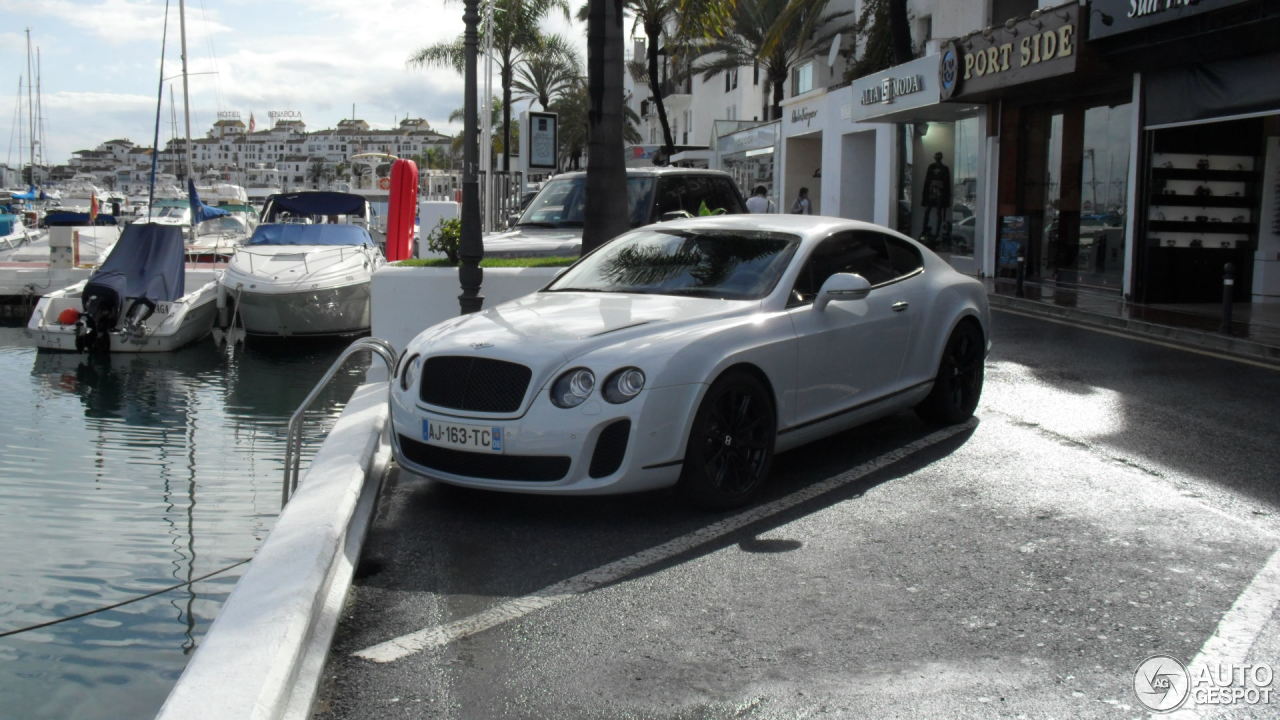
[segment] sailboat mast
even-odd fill
[[[31,166],[30,175],[30,184],[36,184],[35,155],[36,139],[35,135],[34,106],[32,100],[32,62],[30,36],[30,28],[26,28],[27,58],[28,71],[27,76],[28,112],[28,119],[29,141],[30,145],[29,158]]]
[[[188,77],[188,61],[187,44],[185,28],[185,0],[179,0],[180,31],[181,41],[182,74],[184,91],[185,149],[185,163],[186,177],[192,180],[192,157]]]

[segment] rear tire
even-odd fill
[[[747,372],[731,371],[716,379],[704,397],[693,420],[678,488],[691,503],[707,509],[720,510],[745,505],[753,500],[764,486],[772,461],[776,432],[776,415],[770,392],[757,377]]]
[[[984,338],[980,329],[974,322],[966,320],[961,322],[953,331],[944,350],[931,392],[915,409],[918,415],[928,423],[936,425],[949,425],[963,422],[973,415],[981,394],[984,378]]]

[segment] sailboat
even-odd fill
[[[216,273],[204,271],[209,277],[201,279],[195,270],[191,278],[204,280],[195,290],[187,292],[186,250],[181,227],[152,222],[128,224],[102,266],[86,280],[40,298],[26,327],[39,348],[97,353],[118,352],[160,352],[173,350],[209,335],[215,321],[218,283]],[[157,154],[153,153],[151,187],[154,194]],[[184,100],[186,92],[185,31],[183,35]],[[190,178],[190,151],[188,119],[188,174]],[[158,143],[159,99],[157,105],[156,137]],[[162,40],[161,93],[163,88],[163,44]],[[198,200],[192,187],[193,211]],[[167,13],[164,32],[167,39]]]

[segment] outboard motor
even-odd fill
[[[141,335],[145,333],[144,322],[156,311],[156,304],[147,298],[134,298],[124,316],[123,330],[130,335]]]
[[[112,286],[91,283],[86,285],[82,294],[83,311],[76,325],[76,348],[78,352],[105,353],[110,351],[110,334],[119,320],[122,303],[118,293]]]

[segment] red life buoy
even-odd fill
[[[378,183],[378,187],[383,190],[389,190],[391,185],[391,181],[388,177],[384,177],[379,179]]]

